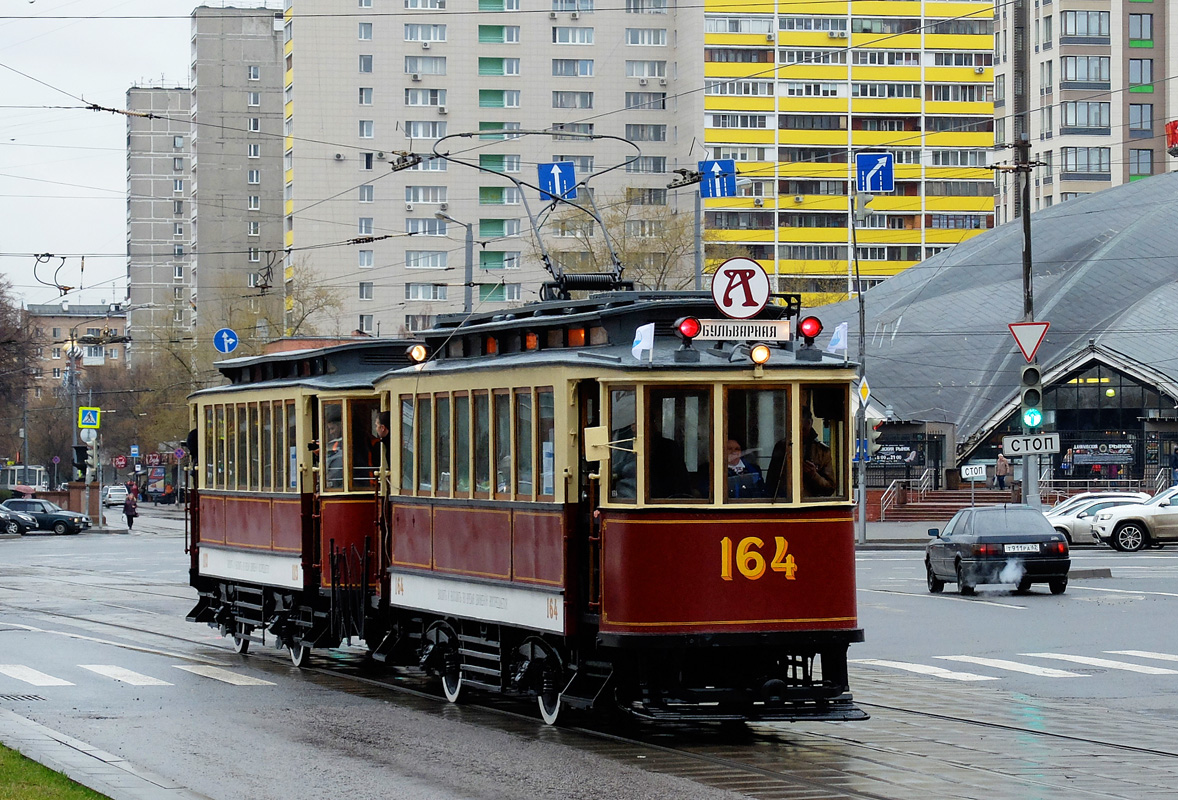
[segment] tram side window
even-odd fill
[[[649,390],[649,402],[647,408],[647,456],[646,460],[647,498],[651,501],[672,501],[686,499],[710,499],[712,495],[710,470],[712,447],[711,424],[711,393],[709,388],[677,388],[670,389],[654,388]]]
[[[249,433],[247,411],[245,404],[239,404],[236,409],[237,439],[237,478],[236,485],[237,489],[245,491],[248,487],[247,479],[249,448]]]
[[[816,386],[802,386],[801,399],[801,447],[802,499],[846,498],[848,494],[848,479],[845,456],[847,449],[847,396],[844,387]]]
[[[379,413],[379,400],[351,400],[349,404],[349,435],[348,439],[351,468],[351,488],[358,490],[370,490],[376,486],[376,478],[380,465],[380,451],[381,447],[376,429]]]
[[[343,429],[343,410],[341,401],[322,403],[325,434],[323,438],[322,458],[325,465],[325,489],[341,491],[344,486],[344,452]]]
[[[205,467],[205,488],[211,488],[215,487],[216,464],[220,461],[215,456],[216,429],[214,427],[214,409],[211,405],[203,408],[204,416],[204,423],[205,429],[203,458]]]
[[[416,453],[418,461],[417,470],[417,488],[419,493],[430,494],[433,488],[431,480],[432,468],[432,399],[429,395],[419,396],[417,403],[417,442]]]
[[[512,488],[511,425],[511,395],[506,391],[497,391],[494,395],[494,405],[495,425],[494,446],[496,470],[495,483],[497,497],[505,498],[510,495]]]
[[[764,389],[732,389],[727,392],[725,455],[726,467],[726,497],[729,502],[743,500],[768,498],[774,502],[788,502],[791,497],[792,482],[788,456],[790,447],[789,426],[790,413],[789,392],[786,388]]]
[[[400,490],[411,493],[414,485],[414,457],[413,438],[414,408],[413,399],[408,396],[400,396]]]
[[[286,491],[286,451],[284,439],[285,433],[285,421],[283,416],[284,406],[282,401],[276,401],[272,404],[273,448],[272,456],[273,464],[273,489],[277,492]]]
[[[516,494],[521,499],[530,499],[533,494],[533,455],[532,444],[533,422],[531,389],[516,390],[515,396],[516,472],[515,470]]]
[[[260,487],[262,491],[271,491],[272,485],[272,479],[273,459],[272,461],[274,431],[271,414],[271,403],[264,402],[260,405],[261,425],[261,443],[260,456],[261,462]]]
[[[474,449],[474,486],[476,494],[488,495],[491,489],[490,450],[490,401],[487,392],[481,392],[474,395],[473,445]]]
[[[230,490],[236,487],[236,432],[235,413],[233,405],[226,405],[225,410],[225,426],[224,430],[225,446],[224,458],[225,462],[225,477],[224,488]]]
[[[259,408],[257,403],[249,403],[248,407],[249,433],[249,475],[248,486],[249,490],[256,492],[260,490],[261,455],[260,437],[262,433],[260,422]]]
[[[456,394],[454,398],[455,436],[454,453],[455,491],[458,496],[469,497],[471,485],[470,476],[471,460],[470,411],[470,396],[465,394]]]
[[[288,488],[292,490],[298,490],[298,460],[297,437],[297,417],[295,404],[293,401],[286,404],[286,424],[287,472]]]
[[[634,387],[611,389],[610,394],[609,417],[610,440],[608,449],[610,466],[610,477],[609,496],[613,501],[633,503],[637,499],[636,418],[636,395]]]
[[[542,389],[537,392],[540,474],[539,497],[544,498],[552,498],[554,494],[555,458],[555,422],[553,393],[551,389]]]
[[[451,484],[451,428],[450,399],[448,395],[438,395],[435,399],[435,437],[436,447],[435,470],[435,483],[438,496],[449,496]]]

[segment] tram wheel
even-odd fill
[[[246,626],[242,624],[238,624],[237,629],[232,635],[234,652],[241,655],[247,654],[249,649],[251,640],[249,639],[250,629]]]
[[[1134,552],[1144,549],[1149,537],[1139,524],[1130,522],[1119,526],[1113,533],[1113,541],[1121,551]]]
[[[943,591],[945,582],[937,577],[933,571],[930,564],[926,561],[926,581],[928,589],[930,593],[939,593]]]
[[[288,649],[292,663],[296,668],[303,668],[307,666],[309,662],[312,648],[302,643],[297,645],[289,645]]]
[[[454,704],[459,703],[462,699],[464,684],[461,672],[461,667],[456,656],[451,666],[451,659],[447,657],[447,664],[441,675],[441,683],[443,694],[448,702]]]
[[[958,564],[956,570],[956,575],[959,592],[962,595],[975,595],[975,587],[965,580],[964,571],[960,563]]]

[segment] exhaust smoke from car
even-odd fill
[[[1023,561],[1019,559],[1013,559],[1008,561],[1001,571],[999,577],[999,583],[1003,583],[1016,584],[1020,582],[1026,571]]]

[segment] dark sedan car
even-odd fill
[[[5,500],[1,505],[11,511],[23,512],[36,520],[38,530],[51,530],[57,534],[77,533],[91,526],[91,518],[85,515],[66,510],[47,500],[25,498]]]
[[[33,530],[37,528],[37,521],[29,515],[24,513],[7,509],[0,505],[0,531],[12,535],[23,534],[29,530]]]
[[[977,584],[1014,584],[1020,593],[1028,591],[1033,583],[1048,583],[1052,594],[1062,594],[1066,590],[1070,566],[1069,547],[1064,535],[1054,530],[1042,513],[1023,504],[962,509],[950,520],[943,531],[931,528],[928,535],[937,537],[927,545],[925,562],[928,590],[934,593],[941,592],[946,582],[956,583],[961,594],[972,595]]]

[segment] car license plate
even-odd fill
[[[1004,552],[1009,553],[1016,553],[1039,552],[1039,545],[1035,543],[1020,543],[1016,544],[1004,544]]]

